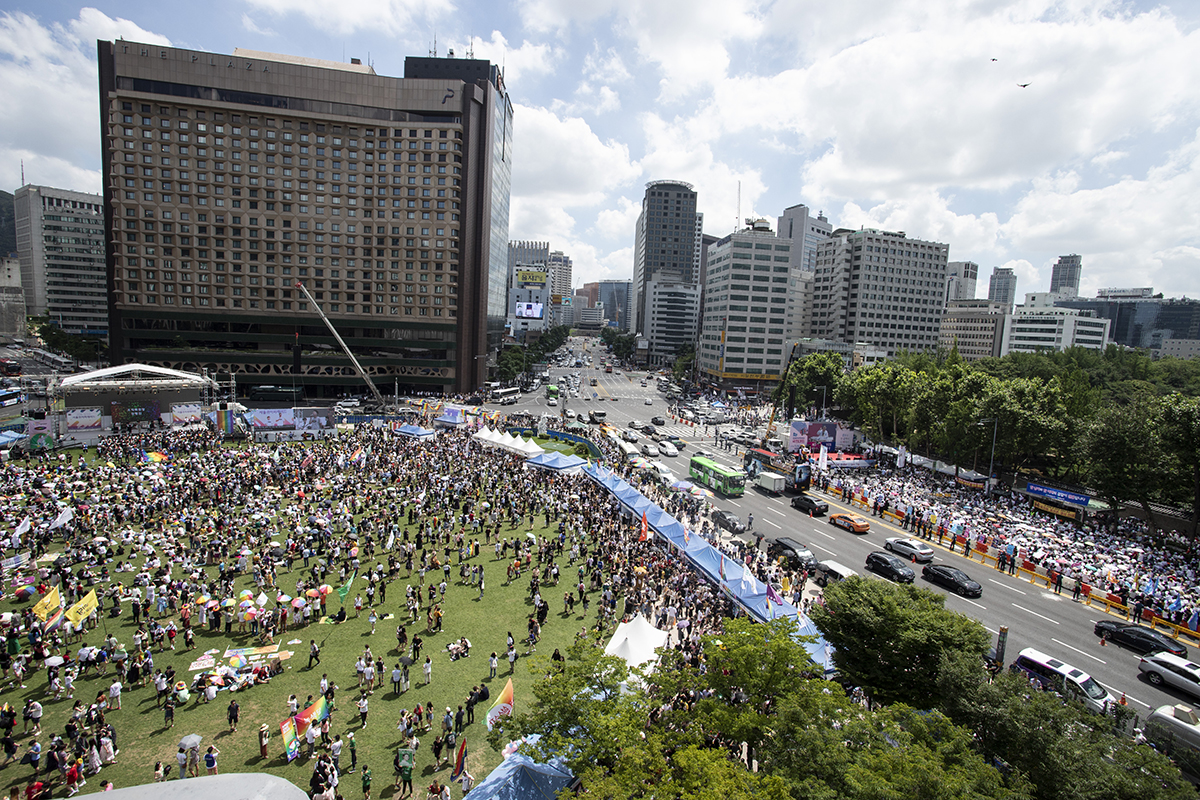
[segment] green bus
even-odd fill
[[[689,462],[691,480],[704,485],[728,497],[741,497],[744,493],[745,476],[743,472],[730,468],[725,467],[707,458],[695,456]]]
[[[546,395],[547,399],[557,399],[559,396],[559,390],[558,386],[553,384],[549,384],[546,388]]]

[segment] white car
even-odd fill
[[[659,457],[661,454],[657,446],[653,443],[649,442],[642,443],[641,450],[642,454],[649,457]]]
[[[934,551],[931,547],[916,539],[901,537],[890,537],[885,540],[885,549],[907,559],[921,563],[932,562],[934,555]]]
[[[547,402],[548,406],[555,406],[559,405],[557,399],[552,397],[553,398],[549,398]]]
[[[566,419],[575,419],[577,415],[575,411],[571,409],[567,409],[565,412]]]
[[[1140,659],[1139,670],[1146,675],[1146,679],[1152,684],[1160,687],[1164,684],[1200,699],[1200,666],[1186,659],[1167,652],[1149,653]]]
[[[674,457],[679,455],[678,450],[669,442],[663,441],[665,442],[659,442],[657,446],[663,456]]]
[[[650,406],[653,405],[653,399],[648,397],[644,400],[644,405]]]

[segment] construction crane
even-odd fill
[[[313,297],[303,283],[297,282],[294,286],[302,292],[315,309],[339,345],[350,360],[359,376],[367,385],[382,409],[386,407],[386,402],[380,391],[369,378],[356,358],[337,331],[332,323],[323,311],[320,305]]]

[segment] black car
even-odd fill
[[[651,424],[658,426],[663,426],[667,424],[664,417],[660,416],[656,416],[651,419]]]
[[[810,496],[806,494],[802,494],[793,498],[791,502],[792,507],[797,510],[815,515],[821,515],[827,513],[829,509],[828,504],[824,501]]]
[[[768,544],[767,554],[770,559],[775,560],[781,557],[785,558],[789,567],[796,569],[802,569],[811,572],[815,569],[817,562],[815,556],[807,546],[789,537],[781,537]]]
[[[647,435],[652,435],[656,434],[657,428],[651,424],[647,424],[641,427],[641,431]]]
[[[1162,634],[1140,625],[1112,620],[1101,620],[1095,623],[1094,633],[1102,639],[1142,654],[1154,652],[1166,651],[1181,657],[1187,657],[1188,651],[1184,645]]]
[[[745,532],[745,526],[737,515],[723,510],[716,510],[712,516],[712,520],[717,526],[735,534],[739,534]]]
[[[866,569],[898,583],[912,583],[915,579],[915,572],[909,567],[905,561],[890,553],[882,551],[877,551],[869,554],[866,560]]]
[[[922,575],[925,580],[938,585],[964,597],[980,597],[982,593],[982,587],[961,570],[952,566],[937,564],[929,564],[923,568]]]

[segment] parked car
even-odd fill
[[[898,583],[912,583],[915,579],[915,572],[905,561],[890,553],[882,551],[874,551],[867,556],[865,565],[866,569]]]
[[[1184,658],[1189,654],[1185,645],[1158,632],[1136,624],[1106,619],[1095,622],[1094,633],[1102,639],[1142,654],[1165,651]]]
[[[911,561],[925,563],[932,562],[934,555],[934,550],[923,542],[912,538],[900,537],[890,537],[885,540],[885,549]]]
[[[715,525],[732,533],[737,534],[744,533],[746,529],[744,524],[737,515],[727,511],[721,510],[717,510],[712,515],[712,519]]]
[[[794,509],[817,516],[827,513],[829,508],[828,504],[824,501],[806,494],[800,494],[792,499],[791,504]]]
[[[864,518],[856,514],[840,513],[829,515],[829,524],[837,526],[854,533],[865,533],[869,531],[870,527],[870,523]]]
[[[816,557],[807,546],[789,537],[781,537],[768,544],[767,555],[773,560],[783,557],[791,568],[812,571],[817,563]]]
[[[1188,694],[1200,700],[1200,666],[1190,661],[1185,657],[1180,657],[1168,652],[1147,654],[1140,659],[1139,670],[1151,684],[1161,687],[1165,685]]]
[[[943,587],[964,597],[980,597],[982,593],[982,587],[961,570],[955,567],[944,565],[929,564],[923,568],[922,575],[925,580]]]

